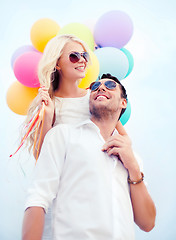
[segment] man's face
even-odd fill
[[[103,116],[108,116],[110,113],[111,115],[114,113],[120,114],[122,108],[125,108],[127,103],[125,99],[121,97],[121,90],[119,84],[114,81],[115,80],[109,79],[104,79],[97,81],[101,83],[101,85],[95,91],[91,91],[89,103],[90,111],[91,115],[100,118]],[[104,83],[108,81],[111,81],[116,83],[116,87],[113,89],[108,89]]]

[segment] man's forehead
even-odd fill
[[[104,79],[97,80],[101,82],[112,81],[118,83],[112,79],[106,78],[102,78]]]

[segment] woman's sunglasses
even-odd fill
[[[89,60],[89,53],[87,52],[80,53],[78,52],[72,52],[71,54],[70,52],[69,58],[72,63],[74,63],[78,62],[81,58],[82,56],[84,58],[87,63]]]
[[[90,86],[89,85],[89,89],[92,91],[90,92],[94,91],[98,90],[98,89],[103,83],[105,86],[108,90],[112,90],[116,88],[117,84],[116,82],[111,80],[108,80],[106,81],[102,83],[103,82],[98,81],[92,82]]]

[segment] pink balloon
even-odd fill
[[[21,55],[26,52],[34,52],[32,51],[39,52],[31,45],[24,45],[22,46],[17,49],[16,49],[11,58],[11,63],[12,69],[14,64],[14,63],[17,58]]]
[[[116,10],[115,10],[107,12],[100,17],[95,25],[94,32],[94,39],[97,45],[101,47],[115,47],[120,49],[125,45],[127,44],[131,37],[133,33],[133,24],[131,18],[124,12]]]
[[[42,53],[36,52],[28,52],[19,56],[14,63],[14,68],[13,66],[14,73],[18,81],[24,85],[28,87],[33,87],[31,88],[37,87],[41,86],[40,85],[37,73],[38,64],[42,55]]]

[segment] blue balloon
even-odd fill
[[[125,111],[122,115],[120,119],[120,120],[123,126],[124,125],[128,122],[128,121],[130,117],[131,113],[131,105],[128,99],[127,106],[127,107]]]
[[[120,80],[124,78],[127,74],[129,68],[129,64],[127,56],[120,50],[116,48],[112,47],[103,47],[95,50],[94,52],[98,59],[100,67],[99,76],[101,77],[102,74],[110,73],[110,74],[115,76],[116,77]]]
[[[129,50],[125,49],[127,48],[122,48],[121,51],[124,52],[128,59],[129,63],[129,68],[127,73],[125,77],[125,78],[132,72],[134,65],[134,60],[132,55]]]

